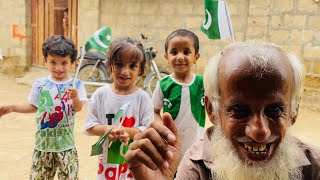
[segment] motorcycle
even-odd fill
[[[99,87],[113,82],[112,78],[106,67],[106,56],[99,52],[86,52],[83,57],[83,61],[80,65],[80,69],[78,74],[76,78],[82,80],[85,86],[87,93],[88,97],[91,97],[92,93]],[[145,35],[141,34],[141,38],[145,41],[145,47],[147,47],[145,50],[146,56],[146,63],[150,68],[150,72],[148,72],[144,80],[143,84],[143,88],[151,97],[157,82],[163,77],[169,75],[169,72],[163,70],[159,70],[157,65],[155,61],[157,52],[153,47],[148,47],[147,44],[147,39],[148,39]],[[141,79],[140,77],[136,83],[138,83]],[[81,59],[81,55],[78,59]]]

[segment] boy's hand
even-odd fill
[[[78,92],[76,88],[69,88],[67,93],[68,93],[69,98],[73,100],[78,97]]]
[[[4,115],[12,112],[12,108],[9,106],[0,106],[0,117]]]

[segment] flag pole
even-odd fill
[[[226,0],[225,2],[225,6],[227,14],[227,19],[229,26],[229,30],[231,33],[231,35],[233,43],[235,42],[234,32],[233,31],[231,19],[228,9]]]
[[[79,71],[80,71],[80,68],[84,58],[85,53],[84,46],[80,48],[80,52],[81,50],[80,55],[81,53],[79,63],[77,68],[73,83],[73,87],[75,88],[76,86],[75,85]]]

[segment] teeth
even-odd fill
[[[266,145],[260,145],[259,147],[259,151],[264,151],[266,149]]]
[[[252,145],[254,146],[248,144],[244,144],[244,147],[249,150],[256,152],[256,153],[265,151],[267,147],[266,145],[262,145],[256,146]]]

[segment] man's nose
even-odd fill
[[[259,143],[262,143],[267,141],[271,134],[268,119],[262,115],[258,115],[249,120],[245,130],[246,135],[250,137],[254,140]]]

